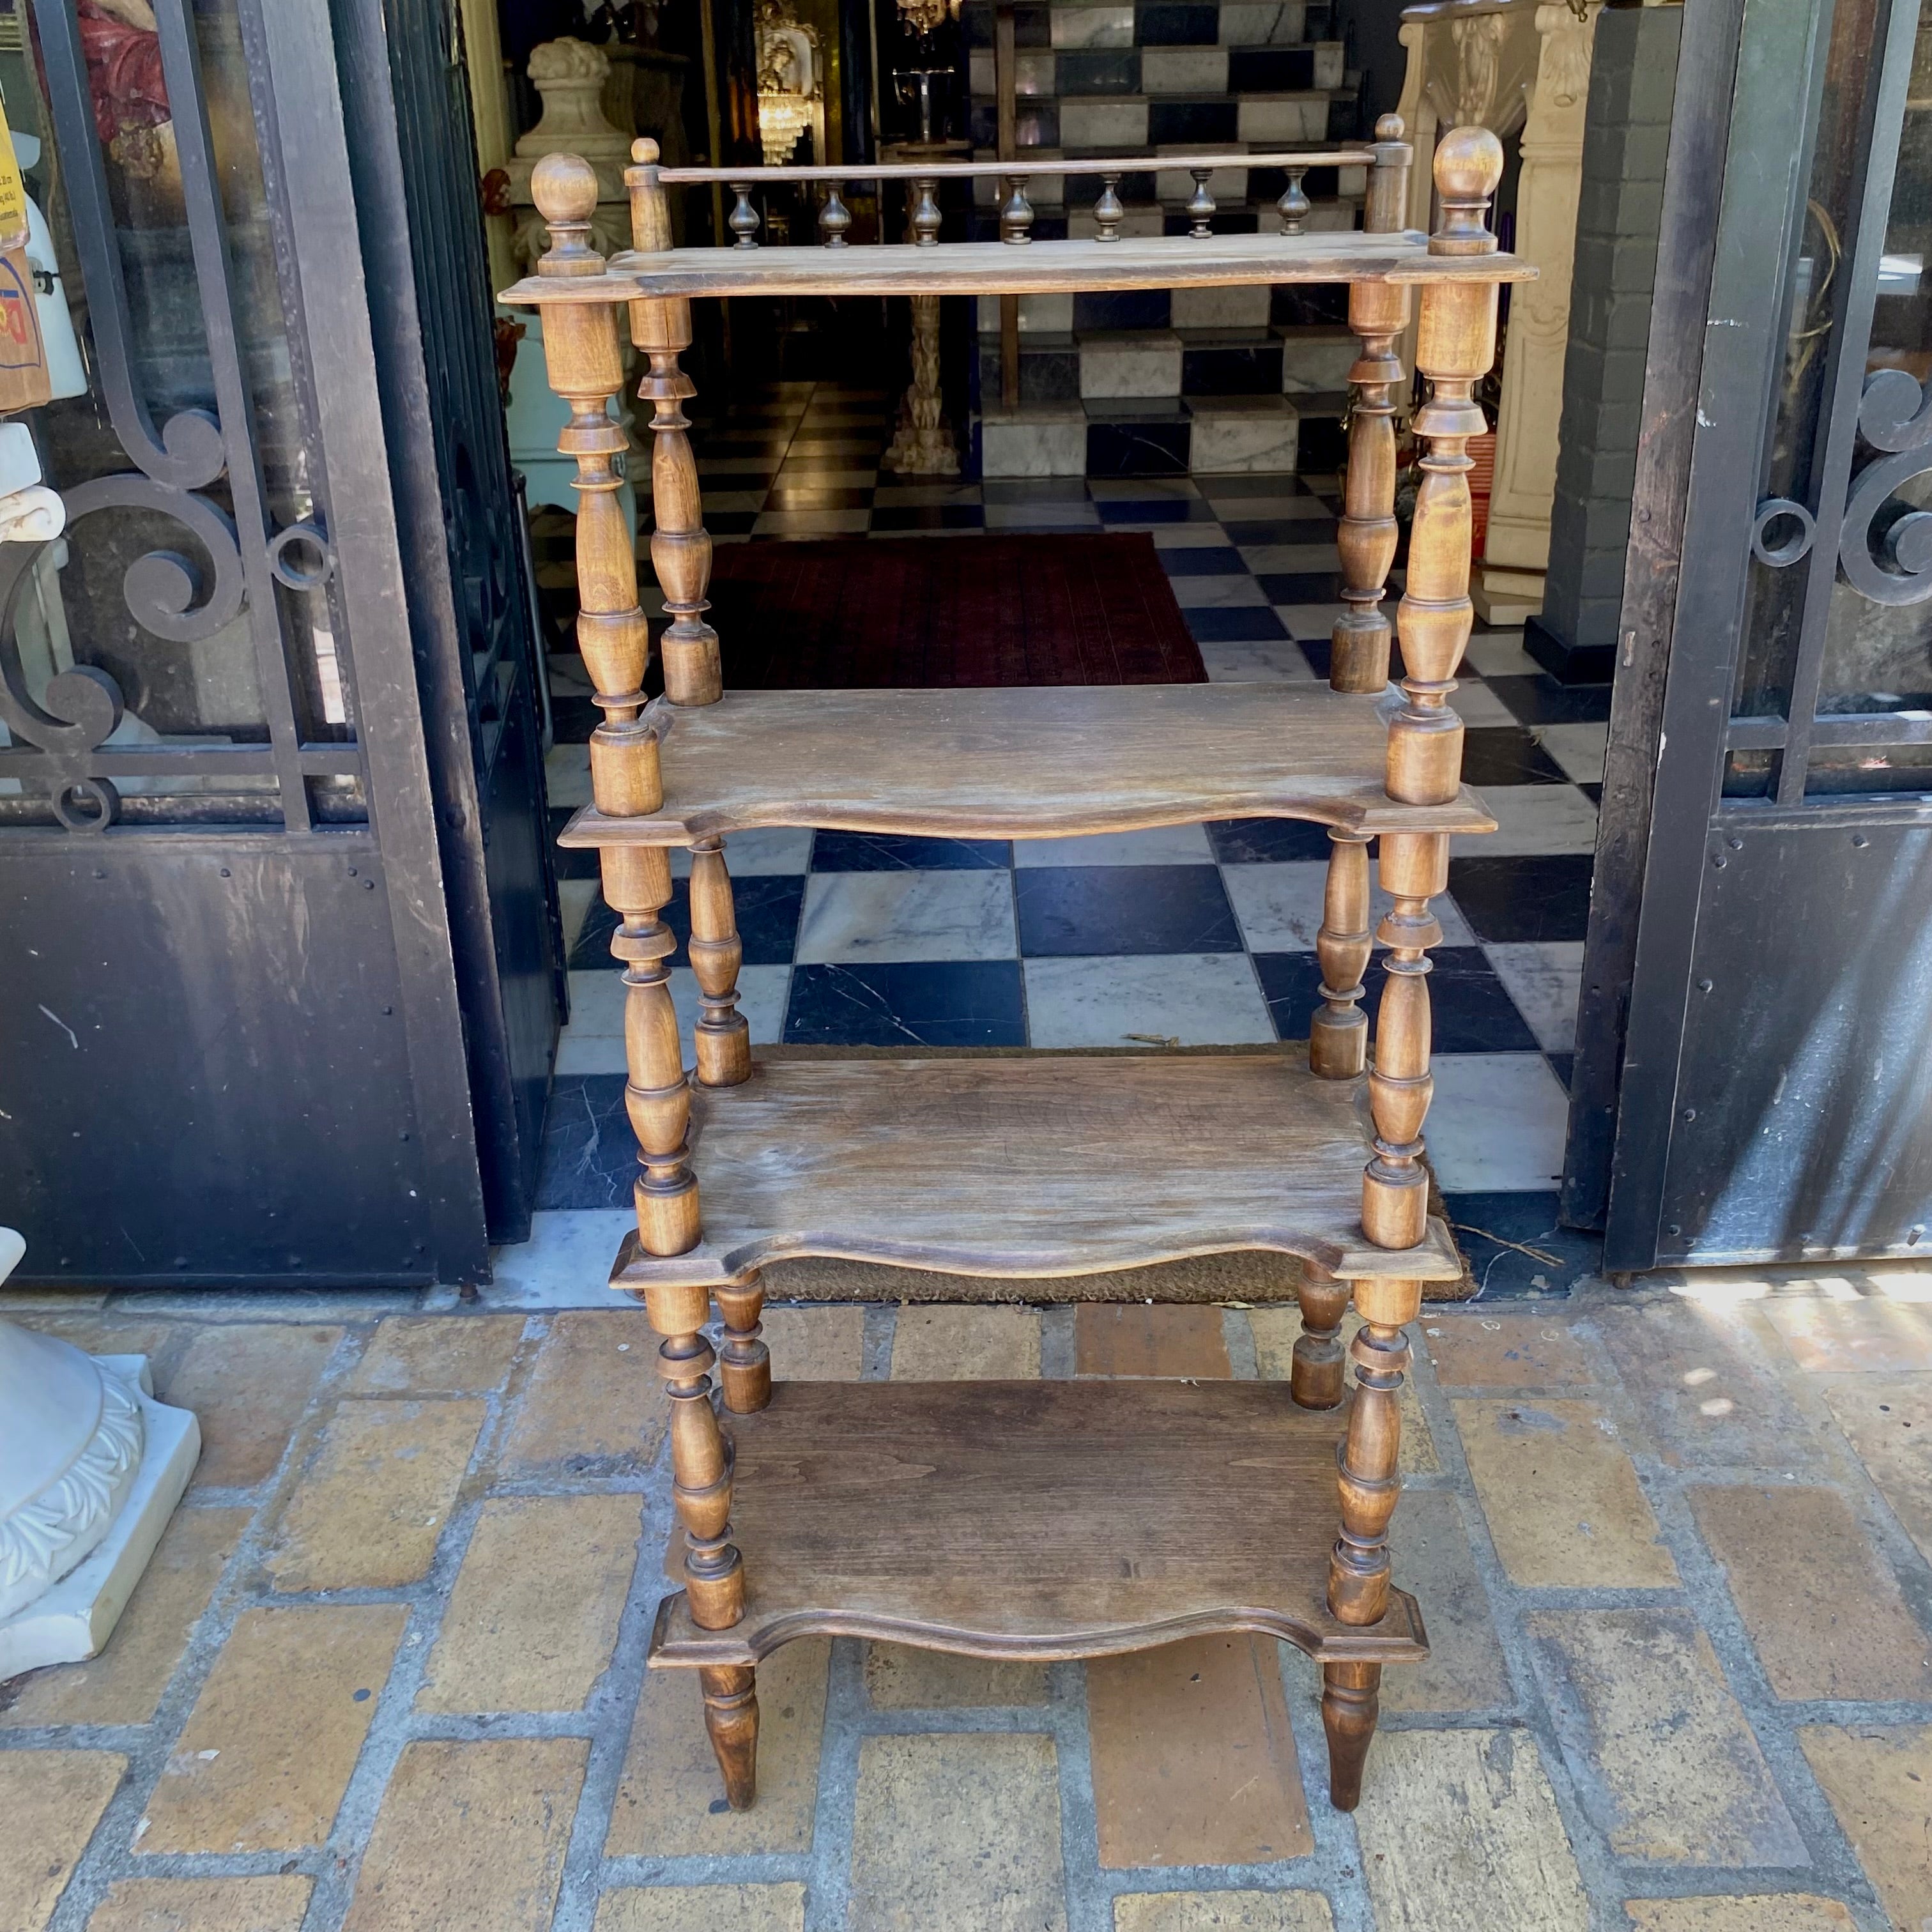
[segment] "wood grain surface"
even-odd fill
[[[1498,283],[1533,280],[1534,266],[1501,253],[1463,257],[1432,256],[1419,237],[1355,232],[1293,236],[1259,234],[1030,242],[1023,244],[966,243],[832,248],[689,248],[646,255],[628,250],[613,256],[595,293],[587,284],[526,278],[497,298],[513,306],[661,296],[836,296],[863,293],[1016,293],[1354,281]],[[1184,166],[1190,157],[1162,158],[1162,165]]]
[[[830,1060],[758,1065],[743,1084],[694,1093],[690,1142],[706,1202],[705,1238],[688,1252],[650,1256],[628,1240],[611,1280],[620,1289],[741,1282],[769,1262],[810,1254],[994,1276],[1078,1275],[1217,1252],[1259,1249],[1296,1253],[1346,1279],[1460,1280],[1460,1265],[1444,1228],[1432,1220],[1419,1246],[1396,1251],[1370,1245],[1359,1226],[1360,1178],[1369,1138],[1364,1081],[1315,1078],[1294,1048],[1247,1054]]]
[[[577,848],[631,843],[682,844],[710,834],[782,825],[962,837],[1046,836],[1119,831],[1241,816],[1294,817],[1364,831],[1488,832],[1495,824],[1475,793],[1462,788],[1448,804],[1405,806],[1388,797],[1384,782],[1388,717],[1400,701],[1392,687],[1378,698],[1336,692],[1321,684],[1279,683],[729,692],[718,703],[694,708],[655,706],[666,802],[659,812],[616,819],[589,807],[572,820],[560,842]]]
[[[748,1664],[798,1636],[835,1632],[989,1657],[1060,1658],[1100,1656],[1214,1632],[1252,1629],[1280,1636],[1321,1660],[1420,1660],[1427,1642],[1414,1601],[1397,1591],[1378,1626],[1350,1628],[1328,1612],[1324,1594],[1337,1518],[1335,1455],[1347,1411],[1304,1412],[1282,1383],[1094,1381],[950,1383],[786,1383],[781,1379],[766,1410],[728,1420],[736,1452],[733,1532],[745,1556],[743,1618],[728,1630],[700,1630],[680,1594],[662,1606],[649,1660],[657,1667]]]

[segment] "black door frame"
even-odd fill
[[[1833,0],[1788,6],[1708,0],[1687,8],[1673,122],[1589,932],[1585,955],[1564,1199],[1566,1220],[1604,1228],[1609,1268],[1909,1250],[1924,1228],[1871,1226],[1857,1239],[1814,1238],[1766,1205],[1764,1245],[1700,1251],[1698,1229],[1665,1220],[1667,1180],[1679,1198],[1685,1162],[1744,1161],[1738,1122],[1726,1124],[1732,1145],[1678,1148],[1710,1084],[1685,1084],[1686,1059],[1714,984],[1702,970],[1752,920],[1721,874],[1747,844],[1755,892],[1790,890],[1762,872],[1763,835],[1777,842],[1785,879],[1823,851],[1788,842],[1817,833],[1919,832],[1932,825],[1932,800],[1866,794],[1805,797],[1806,754],[1814,745],[1912,743],[1919,728],[1894,714],[1814,716],[1868,341],[1918,0],[1881,0],[1882,26],[1858,136],[1862,172],[1855,226],[1831,318],[1832,385],[1822,404],[1814,518],[1816,552],[1787,718],[1732,716],[1754,542],[1771,502],[1759,502],[1788,336],[1789,260],[1804,217],[1814,115]],[[1737,751],[1782,752],[1778,783],[1762,798],[1725,795],[1726,757]],[[1843,1145],[1822,1151],[1856,1162],[1866,1150]]]
[[[488,1278],[490,1240],[521,1232],[496,1213],[482,1145],[506,1133],[501,1094],[475,1078],[478,1048],[504,1062],[502,1005],[475,967],[492,944],[470,740],[472,724],[451,660],[466,644],[442,613],[453,602],[434,464],[424,472],[418,428],[386,385],[377,340],[408,286],[408,227],[399,196],[358,203],[329,0],[235,0],[315,514],[304,540],[327,556],[330,622],[358,719],[355,742],[308,745],[285,718],[290,666],[266,584],[279,534],[248,491],[256,423],[224,281],[230,248],[215,178],[191,0],[158,0],[156,9],[222,418],[217,476],[235,477],[235,558],[262,670],[272,735],[266,744],[209,748],[102,746],[107,706],[91,697],[64,716],[14,704],[0,770],[35,793],[66,790],[62,824],[0,824],[0,966],[13,998],[0,1016],[0,1162],[12,1175],[2,1213],[29,1235],[22,1282],[117,1286],[407,1286]],[[166,823],[115,822],[91,776],[265,772],[278,779],[281,822],[242,824],[194,800]],[[137,380],[115,424],[136,466],[93,493],[110,504],[118,489],[196,529],[202,484],[148,416]],[[38,0],[61,151],[97,155],[70,0]],[[120,333],[101,361],[133,368],[114,230],[96,232],[87,271],[97,338]],[[302,780],[332,773],[361,780],[366,822],[312,814]],[[100,177],[70,169],[76,230],[107,214]],[[544,840],[539,748],[534,838]],[[176,416],[190,445],[208,433]]]

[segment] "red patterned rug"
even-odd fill
[[[1206,682],[1205,669],[1150,536],[1139,534],[1046,534],[756,542],[722,545],[715,554],[709,617],[720,635],[725,688],[826,688],[1109,685]]]

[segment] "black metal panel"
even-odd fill
[[[1932,826],[1835,826],[1809,823],[1712,834],[1702,856],[1707,878],[1698,926],[1682,1076],[1662,1195],[1659,1262],[1710,1264],[1914,1252],[1932,1232],[1932,1057],[1924,1048],[1932,1010]]]
[[[28,1244],[22,1280],[74,1285],[410,1283],[436,1279],[436,1214],[415,1090],[382,862],[374,840],[362,832],[242,839],[176,831],[82,839],[55,831],[0,840],[0,1172],[8,1177],[6,1213]]]

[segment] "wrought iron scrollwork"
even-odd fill
[[[272,530],[253,432],[254,407],[230,284],[229,247],[191,0],[158,0],[153,15],[206,331],[217,412],[194,406],[176,411],[158,429],[141,382],[132,316],[79,23],[71,0],[53,0],[35,10],[50,104],[86,286],[100,391],[116,436],[136,469],[64,488],[68,530],[99,511],[134,510],[169,518],[193,537],[202,561],[160,546],[136,556],[124,571],[121,590],[130,615],[151,636],[176,645],[204,641],[246,614],[261,671],[271,743],[264,748],[263,770],[273,772],[290,830],[309,823],[274,583],[301,591],[321,587],[334,573],[334,556],[320,518]],[[24,673],[15,614],[42,546],[13,544],[0,557],[0,713],[15,744],[44,755],[27,769],[53,794],[56,815],[73,830],[101,830],[116,817],[118,795],[94,758],[123,717],[124,695],[104,670],[83,667],[56,675],[36,700]],[[182,752],[182,770],[196,769],[195,753]],[[233,508],[205,493],[220,486]]]
[[[1932,598],[1932,512],[1892,502],[1900,488],[1915,477],[1932,472],[1932,401],[1912,376],[1901,369],[1881,369],[1867,376],[1857,418],[1859,436],[1872,448],[1888,453],[1869,463],[1859,473],[1846,506],[1840,538],[1840,562],[1847,582],[1866,597],[1881,604],[1905,607]]]

